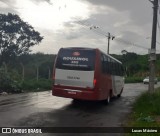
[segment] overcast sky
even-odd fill
[[[153,4],[147,0],[0,0],[0,13],[4,13],[7,14],[8,12],[18,14],[23,20],[27,22],[34,27],[36,31],[39,31],[44,38],[42,42],[32,48],[33,52],[40,52],[52,54],[56,54],[61,47],[88,47],[99,48],[107,53],[107,35],[109,31],[116,38],[110,41],[110,54],[121,54],[121,51],[125,49],[129,52],[133,52],[141,54],[147,54],[148,52],[147,48],[150,48],[151,40],[149,37],[151,37],[152,28],[153,8],[152,10]],[[160,41],[160,30],[157,28],[157,41]],[[160,54],[160,44],[157,44],[157,49]],[[121,41],[127,41],[127,44]],[[137,47],[137,45],[140,46],[142,47]],[[160,12],[158,14],[160,17]]]

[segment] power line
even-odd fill
[[[104,36],[104,34],[98,31],[96,31],[98,30],[93,27],[96,27],[97,26],[93,26],[85,22],[80,21],[76,21],[76,23],[81,24],[79,25],[85,26],[85,27],[90,29],[91,31],[91,29],[98,34],[98,35],[103,36]],[[94,28],[93,30],[92,28],[93,28]]]
[[[99,27],[94,25],[92,25],[86,21],[76,21],[77,23],[88,28],[90,28],[90,30],[92,30],[98,34],[98,35],[108,37],[108,35],[109,31],[108,33],[103,30]],[[125,40],[124,39],[115,37],[115,40],[124,44],[133,46],[144,49],[148,50],[149,48],[139,45],[129,41]]]
[[[102,36],[108,37],[108,33],[107,33],[98,26],[94,25],[89,22],[85,20],[81,21],[81,19],[79,18],[74,18],[76,19],[75,23],[77,23],[88,28],[93,31],[101,35]]]
[[[150,48],[144,47],[142,46],[131,42],[120,38],[118,38],[114,39],[122,43],[133,46],[144,49],[148,50]]]

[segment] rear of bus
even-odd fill
[[[95,77],[96,54],[96,49],[80,48],[61,48],[58,53],[55,64],[54,69],[54,83],[52,91],[52,94],[55,96],[77,99],[86,100],[96,100],[98,99],[98,95],[96,94],[95,87],[96,82]]]

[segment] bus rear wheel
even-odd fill
[[[111,100],[110,96],[110,94],[107,99],[107,104],[111,103],[110,102],[110,98]]]
[[[111,94],[110,92],[107,98],[108,99],[103,100],[104,104],[107,105],[110,103],[111,99]]]
[[[123,91],[123,88],[120,93],[120,94],[117,95],[118,98],[120,98]]]

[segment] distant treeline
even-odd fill
[[[50,79],[52,76],[52,74],[54,62],[56,55],[52,54],[49,54],[37,53],[35,54],[27,54],[16,57],[17,58],[13,60],[15,61],[10,61],[10,60],[6,62],[3,62],[1,67],[3,67],[4,68],[6,72],[12,72],[17,73],[18,76],[19,74],[19,78],[23,79],[21,80],[30,79],[36,79],[38,80],[42,78],[46,79]]]
[[[113,55],[115,54],[111,55],[116,58],[122,62],[125,69],[126,69],[126,73],[128,77],[144,77],[149,75],[149,55],[139,55],[135,53],[129,52],[125,55]],[[157,58],[156,63],[156,76],[160,77],[160,54],[157,54],[156,57]]]
[[[13,61],[9,61],[5,63],[3,61],[3,67],[5,67],[6,71],[14,71],[18,73],[21,77],[23,80],[28,79],[37,79],[37,80],[42,78],[46,79],[50,79],[52,77],[53,67],[56,56],[55,54],[49,54],[37,53],[35,54],[28,54],[17,57],[18,58]],[[139,55],[135,53],[128,52],[126,55],[118,55],[112,54],[110,55],[120,60],[123,64],[123,66],[126,71],[127,76],[132,77],[144,77],[148,75],[149,69],[149,56],[147,55]],[[160,54],[157,54],[156,67],[156,76],[160,76]]]
[[[54,62],[56,55],[38,53],[34,54],[26,54],[19,56],[15,56],[15,57],[11,59],[7,59],[6,57],[6,61],[1,62],[0,69],[0,95],[1,93],[1,92],[16,93],[21,92],[24,90],[29,91],[33,90],[35,91],[46,90],[50,90],[52,85],[52,74]]]

